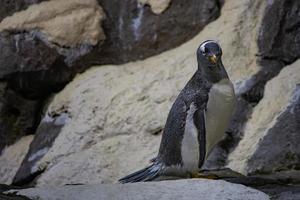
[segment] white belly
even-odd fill
[[[186,120],[184,137],[183,137],[181,149],[181,154],[183,165],[183,170],[188,171],[190,172],[195,171],[198,169],[199,155],[199,150],[198,133],[193,120],[193,116],[196,109],[195,105],[192,103],[187,113],[187,117]]]
[[[207,103],[206,120],[206,156],[210,153],[215,144],[219,142],[223,137],[224,133],[228,127],[231,116],[234,108],[235,102],[235,98],[234,91],[232,83],[228,80],[224,79],[212,87],[209,94],[209,99]],[[187,171],[192,172],[198,169],[199,158],[200,156],[199,150],[198,133],[193,120],[193,116],[196,109],[195,105],[192,103],[187,114],[184,137],[183,137],[181,149],[181,155],[183,163],[183,171]]]
[[[225,132],[228,127],[233,111],[235,104],[235,98],[234,89],[232,83],[227,79],[223,79],[212,87],[210,90],[209,97],[207,104],[206,119],[206,157],[210,153],[212,149],[223,137]]]

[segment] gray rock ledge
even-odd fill
[[[230,183],[222,180],[212,180],[191,179],[187,180],[165,181],[155,182],[124,184],[109,184],[87,185],[68,185],[60,187],[48,187],[9,191],[8,193],[17,192],[17,194],[26,196],[32,199],[47,200],[96,200],[94,199],[109,200],[111,199],[116,200],[150,200],[155,199],[165,200],[169,199],[176,200],[194,200],[198,199],[205,200],[220,200],[224,199],[237,200],[269,200],[269,196],[264,193],[259,191],[242,185]]]

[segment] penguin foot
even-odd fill
[[[214,174],[207,174],[199,172],[194,172],[196,173],[191,173],[190,176],[192,178],[197,178],[208,179],[215,180],[220,178],[216,175]]]

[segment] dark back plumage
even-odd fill
[[[203,79],[199,71],[197,71],[190,80],[184,88],[180,93],[174,103],[169,113],[163,133],[159,151],[158,158],[160,160],[167,166],[178,165],[182,165],[181,150],[181,143],[183,136],[184,132],[187,113],[191,103],[195,103],[198,108],[203,109],[205,108],[208,97],[208,91],[211,85],[209,82]]]

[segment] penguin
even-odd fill
[[[196,52],[198,65],[198,69],[179,94],[171,108],[164,128],[158,154],[156,158],[152,159],[150,165],[145,168],[124,177],[119,180],[120,183],[126,183],[148,181],[154,180],[161,176],[189,176],[196,177],[205,160],[216,144],[222,139],[230,121],[235,105],[236,98],[233,85],[229,78],[221,60],[222,54],[222,50],[219,44],[213,40],[207,40],[200,44]]]

